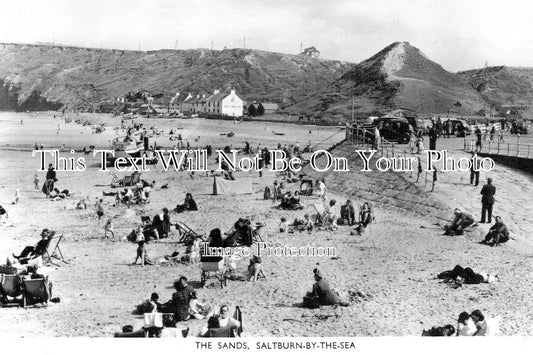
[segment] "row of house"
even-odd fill
[[[214,90],[213,94],[208,96],[207,94],[198,94],[194,95],[191,93],[186,94],[178,93],[172,98],[169,104],[169,111],[194,113],[203,113],[236,117],[243,116],[244,110],[244,101],[236,94],[234,89],[228,91],[224,91]]]

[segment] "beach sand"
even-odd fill
[[[138,329],[142,324],[142,318],[131,314],[136,305],[156,291],[163,302],[171,298],[173,282],[183,274],[197,290],[200,302],[215,307],[224,304],[242,307],[245,336],[419,336],[423,330],[435,325],[455,324],[459,312],[480,309],[488,316],[502,315],[501,331],[505,335],[533,335],[532,298],[533,280],[531,251],[528,247],[531,225],[521,223],[531,205],[531,178],[522,173],[500,166],[496,172],[498,191],[498,213],[510,215],[510,229],[519,236],[505,245],[493,248],[478,244],[490,225],[483,225],[467,235],[452,237],[444,236],[432,217],[376,208],[376,223],[362,236],[351,236],[349,227],[340,227],[338,231],[316,231],[312,233],[279,233],[278,226],[281,216],[291,221],[313,211],[312,204],[318,202],[317,197],[302,197],[307,207],[301,211],[283,211],[275,208],[271,200],[263,201],[263,188],[277,178],[274,173],[266,171],[262,178],[256,173],[236,172],[237,179],[251,179],[255,194],[239,196],[212,196],[213,178],[197,175],[193,179],[185,172],[162,172],[160,166],[142,174],[143,179],[157,182],[148,205],[113,207],[114,197],[102,197],[102,191],[110,191],[111,175],[98,171],[96,159],[88,157],[88,169],[83,172],[58,172],[57,186],[74,192],[76,196],[60,201],[47,201],[42,193],[33,189],[33,177],[39,164],[30,151],[36,141],[48,147],[94,145],[105,148],[114,135],[112,128],[100,135],[91,135],[89,127],[61,122],[61,133],[56,134],[58,120],[44,113],[30,119],[26,114],[0,114],[0,159],[3,168],[0,172],[0,203],[9,211],[9,219],[0,224],[0,258],[36,242],[41,229],[49,228],[65,235],[60,247],[69,263],[44,267],[54,285],[54,297],[60,297],[60,303],[49,303],[49,307],[1,309],[0,326],[6,336],[21,337],[46,336],[79,337],[108,337],[128,323]],[[333,257],[263,257],[263,268],[267,277],[256,282],[232,281],[223,289],[213,280],[208,280],[206,287],[199,288],[200,265],[150,266],[130,265],[135,258],[136,244],[121,241],[140,220],[141,215],[155,216],[163,207],[172,208],[182,203],[186,192],[192,192],[200,211],[171,215],[171,222],[182,221],[199,233],[206,234],[215,227],[227,231],[238,218],[247,217],[267,223],[262,236],[269,246],[300,246],[333,247],[337,254]],[[246,123],[234,125],[231,121],[193,121],[180,122],[189,138],[201,137],[197,145],[206,145],[210,141],[215,148],[230,144],[242,147],[247,139],[255,147],[259,142],[272,148],[278,143],[299,141],[301,146],[311,138],[327,148],[344,137],[342,133],[329,140],[338,128],[323,128],[267,123]],[[315,310],[301,308],[302,298],[314,283],[312,269],[319,268],[343,298],[351,302],[350,307],[325,307]],[[478,191],[467,192],[449,173],[439,184],[432,196],[450,207],[450,215],[458,198],[463,206],[478,214],[480,196]],[[499,275],[495,284],[466,285],[456,289],[435,279],[437,274],[453,268],[456,264]],[[86,210],[72,209],[78,198],[87,195],[104,198],[105,215],[114,217],[115,240],[103,239],[103,222],[98,226],[92,205]],[[184,252],[184,245],[177,244],[178,234],[173,227],[170,238],[147,244],[148,256],[157,259],[174,251]],[[178,327],[190,327],[193,336],[207,323],[204,319],[179,323]],[[339,191],[330,191],[329,196],[343,202],[348,197]],[[237,273],[245,275],[248,259],[239,260]],[[18,205],[10,205],[17,187],[23,197]],[[237,133],[233,139],[218,134],[227,130]],[[271,130],[288,132],[285,136],[273,136]],[[107,120],[106,116],[86,116],[93,120]],[[299,184],[290,184],[287,189],[298,190]],[[41,185],[45,172],[38,172]],[[162,120],[157,120],[157,127],[167,124]],[[170,189],[158,189],[166,182]],[[110,124],[121,123],[115,117]],[[19,122],[24,115],[24,126]]]

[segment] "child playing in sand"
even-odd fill
[[[37,174],[35,174],[34,177],[33,181],[34,183],[34,189],[38,191],[39,189],[40,191],[39,184],[39,179]]]
[[[314,225],[313,221],[311,219],[309,214],[307,212],[304,216],[305,220],[305,224],[304,226],[308,233],[311,233],[313,229]]]
[[[113,222],[111,217],[109,217],[106,222],[105,226],[104,227],[104,237],[107,238],[108,236],[108,234],[109,232],[114,240],[114,236],[115,238],[113,227]]]
[[[280,233],[284,233],[287,229],[288,228],[287,221],[285,217],[282,217],[279,225],[279,229]]]
[[[95,207],[96,213],[98,221],[98,226],[100,223],[100,221],[104,214],[103,201],[104,200],[100,199],[96,202]]]

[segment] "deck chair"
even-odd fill
[[[323,216],[325,212],[325,209],[323,204],[319,203],[315,204],[313,204],[313,208],[315,209],[316,213],[316,217],[314,223],[316,225],[321,225],[323,222]]]
[[[54,265],[59,266],[58,264],[54,263],[52,259],[56,259],[65,263],[67,264],[69,263],[65,260],[59,245],[62,240],[63,236],[63,234],[56,236],[50,238],[48,246],[45,251],[43,255],[43,262],[45,262],[50,263]],[[51,249],[52,241],[53,239],[57,240],[53,249]],[[51,252],[49,251],[52,250]]]
[[[123,180],[123,185],[121,186],[135,186],[139,181],[140,183],[140,173],[136,171],[132,175],[124,177],[122,180]]]
[[[303,196],[312,196],[313,192],[313,181],[311,180],[302,180],[300,186],[299,194]]]
[[[49,285],[48,280],[48,276],[43,279],[29,279],[23,280],[23,305],[25,309],[29,305],[39,303],[43,303],[48,307],[48,301],[51,297]]]
[[[263,242],[263,239],[261,235],[261,230],[267,225],[263,223],[256,223],[255,229],[253,230],[252,235],[252,242],[255,243]]]
[[[0,307],[4,307],[12,305],[20,306],[20,301],[15,299],[21,295],[22,295],[22,291],[19,286],[19,277],[15,274],[0,274]],[[7,297],[14,298],[14,301],[9,301]]]
[[[189,244],[193,244],[195,240],[199,238],[204,241],[204,237],[201,235],[197,233],[184,223],[182,222],[178,222],[174,225],[180,234],[180,238],[178,242],[178,243]]]
[[[146,331],[143,329],[138,330],[133,332],[116,332],[114,335],[115,338],[144,338],[146,335]]]
[[[117,187],[123,186],[123,180],[118,177],[114,172],[108,171],[109,173],[112,177],[111,186],[112,188]]]

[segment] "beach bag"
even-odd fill
[[[162,328],[163,326],[163,314],[161,313],[145,313],[144,316],[144,327],[148,328],[153,327],[157,327]]]

